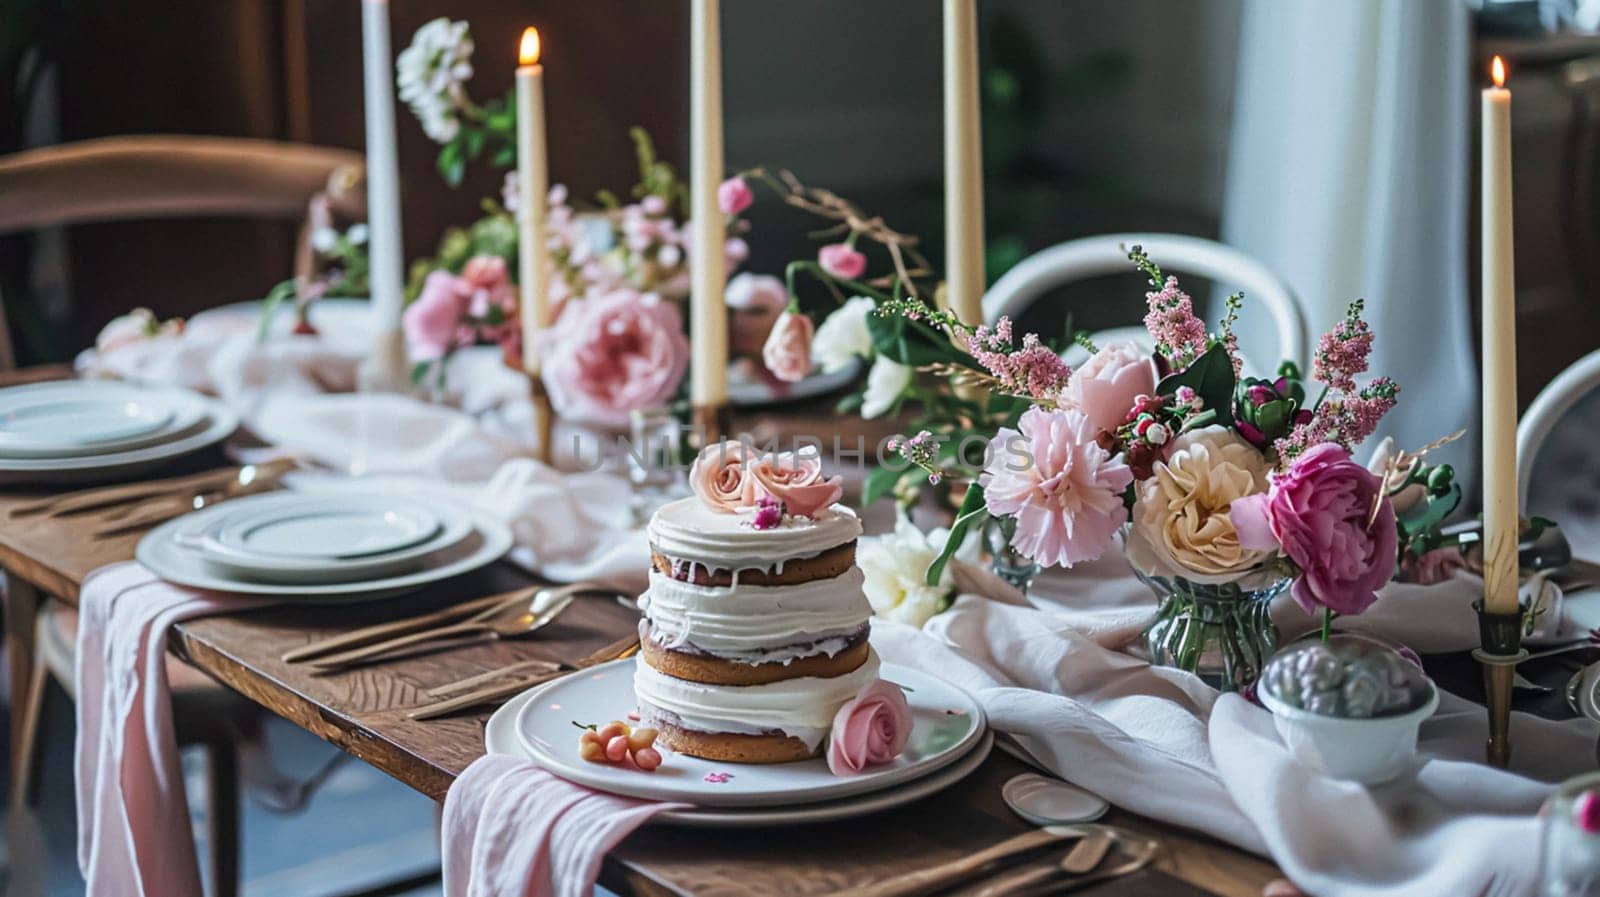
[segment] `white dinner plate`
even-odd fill
[[[0,484],[101,482],[128,478],[160,467],[186,455],[202,450],[225,440],[238,428],[239,417],[219,401],[191,392],[192,399],[200,405],[201,413],[195,425],[165,441],[126,450],[71,457],[26,458],[0,457]]]
[[[332,497],[319,493],[279,492],[234,499],[214,518],[202,519],[190,514],[191,526],[180,529],[173,540],[223,575],[242,582],[265,582],[306,585],[356,581],[390,576],[418,568],[429,556],[451,549],[474,531],[474,518],[466,509],[440,502],[432,512],[424,512],[434,536],[383,554],[346,558],[262,554],[225,543],[217,537],[218,530],[234,526],[236,519],[244,519],[246,528],[252,520],[279,521],[276,525],[293,529],[304,519],[308,531],[322,528],[327,520],[315,513],[332,509],[337,519],[342,508],[358,519],[362,508],[370,514],[416,506],[367,494]],[[285,535],[281,547],[289,547],[293,542]],[[413,522],[422,523],[420,515]]]
[[[474,510],[468,512],[474,531],[456,545],[423,558],[419,569],[349,582],[302,584],[252,581],[232,576],[212,567],[175,539],[183,527],[206,523],[204,517],[227,511],[227,502],[164,523],[147,534],[138,544],[135,558],[163,579],[190,587],[230,593],[263,595],[310,603],[352,603],[396,596],[484,567],[502,558],[510,549],[514,540],[508,527],[490,515]]]
[[[560,776],[599,790],[645,799],[687,802],[706,807],[743,807],[797,804],[844,798],[901,784],[931,773],[958,760],[982,738],[985,727],[982,709],[964,690],[929,674],[905,667],[885,663],[879,676],[905,688],[915,722],[906,749],[893,761],[852,776],[834,776],[823,758],[780,764],[731,764],[671,753],[670,762],[648,775],[619,765],[595,763],[580,759],[578,725],[625,719],[636,707],[632,678],[637,658],[628,658],[555,680],[524,706],[515,724],[518,738],[531,759]],[[720,782],[720,773],[732,778]]]
[[[221,546],[243,554],[292,559],[350,559],[397,552],[430,540],[442,529],[439,518],[416,503],[379,496],[330,499],[302,493],[280,493],[274,502],[258,502],[228,515],[207,533]]]
[[[813,803],[752,808],[699,808],[669,811],[653,816],[649,824],[671,824],[695,827],[761,827],[799,825],[848,819],[893,808],[924,798],[958,782],[977,769],[987,757],[993,744],[993,734],[986,731],[975,746],[958,760],[943,768],[903,784],[844,798]],[[488,753],[533,759],[521,744],[517,732],[517,720],[525,707],[539,696],[540,687],[518,695],[495,712],[488,721],[485,730],[485,748]],[[664,766],[688,759],[676,754],[664,752]],[[731,764],[729,785],[737,781],[739,765]],[[640,776],[658,774],[659,768],[656,773],[634,772]]]
[[[0,389],[0,459],[56,459],[123,452],[172,440],[189,432],[202,422],[206,409],[197,394],[179,388],[149,388],[114,382],[70,380]]]

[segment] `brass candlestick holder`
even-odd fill
[[[540,376],[535,372],[528,375],[533,418],[533,427],[536,441],[535,458],[546,465],[553,463],[553,430],[555,417],[548,392]]]
[[[1472,655],[1483,667],[1488,725],[1486,756],[1489,763],[1498,768],[1507,768],[1511,755],[1509,717],[1515,668],[1529,654],[1520,644],[1525,616],[1529,608],[1525,603],[1512,614],[1486,611],[1483,601],[1474,602],[1474,610],[1478,613],[1481,647],[1473,650]]]
[[[726,439],[732,431],[730,406],[725,402],[716,405],[694,404],[691,408],[691,416],[692,438],[699,443],[693,446],[696,452]]]

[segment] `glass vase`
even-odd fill
[[[1002,580],[1014,586],[1026,595],[1041,569],[1040,565],[1016,550],[1011,543],[1016,531],[1017,520],[1009,516],[1002,517],[990,516],[985,523],[983,530],[983,543],[990,556],[990,570]]]
[[[1136,576],[1154,591],[1160,605],[1156,616],[1143,633],[1150,663],[1193,672],[1219,691],[1238,691],[1253,684],[1279,644],[1279,633],[1269,614],[1270,602],[1289,588],[1291,578],[1256,571],[1236,581],[1218,584],[1197,583],[1182,577],[1148,575],[1135,568]]]

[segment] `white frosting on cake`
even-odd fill
[[[786,515],[777,527],[760,531],[753,526],[754,510],[728,514],[713,509],[698,498],[690,497],[666,504],[653,515],[648,528],[649,541],[656,551],[672,560],[715,571],[764,570],[781,571],[786,561],[814,557],[857,538],[863,530],[855,513],[840,503],[818,512],[816,519]]]
[[[838,709],[879,676],[879,657],[870,648],[867,660],[854,671],[837,677],[801,677],[768,684],[744,686],[712,685],[677,679],[656,671],[641,658],[636,665],[634,688],[644,716],[651,707],[668,713],[681,728],[711,733],[762,734],[777,731],[799,739],[814,751],[828,734]]]
[[[761,586],[741,583],[730,587],[705,586],[676,580],[652,570],[649,589],[638,602],[668,648],[687,644],[711,654],[754,661],[771,653],[771,649],[799,646],[803,651],[789,651],[784,661],[817,653],[835,654],[847,644],[846,639],[830,637],[854,635],[869,618],[872,610],[863,592],[864,574],[853,566],[840,576],[791,585]],[[826,642],[813,648],[811,643]]]

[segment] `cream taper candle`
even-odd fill
[[[724,173],[721,75],[718,0],[691,0],[691,49],[690,72],[691,106],[691,159],[689,183],[692,221],[690,327],[692,354],[691,404],[702,407],[719,407],[726,402],[728,353],[726,308],[724,302],[726,224],[715,195]]]
[[[979,105],[976,0],[944,0],[944,114],[946,279],[949,307],[963,322],[974,325],[982,323],[982,299],[985,282],[984,257],[985,253],[980,110]]]
[[[550,271],[545,232],[548,185],[548,172],[540,39],[536,28],[528,27],[521,40],[515,80],[518,160],[519,281],[524,368],[532,377],[539,373],[538,336],[551,323],[548,290]]]
[[[403,263],[394,108],[392,62],[390,51],[388,0],[363,0],[363,43],[366,144],[366,172],[370,249],[369,277],[373,313],[379,331],[398,328],[403,304]]]
[[[1517,411],[1510,107],[1512,94],[1504,87],[1505,69],[1502,58],[1495,56],[1492,66],[1493,86],[1482,90],[1481,174],[1483,493],[1485,610],[1506,614],[1517,613],[1519,568],[1518,556],[1519,524],[1516,445]]]

